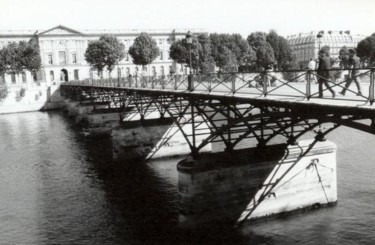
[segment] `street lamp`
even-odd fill
[[[189,67],[188,84],[188,90],[191,91],[193,90],[192,79],[192,54],[191,50],[193,41],[192,35],[190,31],[188,31],[188,33],[186,35],[186,41],[189,47]]]
[[[121,70],[119,66],[119,61],[117,61],[117,87],[120,87],[120,82]]]
[[[191,49],[193,41],[192,35],[190,31],[188,31],[188,33],[186,35],[186,41],[189,47],[189,60],[190,76],[192,73],[192,56]]]

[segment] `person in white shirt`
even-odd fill
[[[317,81],[315,73],[316,67],[316,62],[312,59],[314,58],[310,58],[310,61],[309,61],[307,69],[310,71],[310,81],[311,82],[315,81],[316,84],[317,82]],[[308,76],[309,74],[307,74]],[[306,77],[307,80],[307,76]]]

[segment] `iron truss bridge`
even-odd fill
[[[375,132],[374,80],[375,68],[350,70],[340,69],[330,70],[330,79],[325,79],[336,93],[334,98],[325,85],[323,89],[324,97],[319,97],[317,80],[324,79],[314,71],[302,70],[279,72],[269,71],[252,73],[202,74],[158,76],[131,77],[115,79],[89,80],[68,82],[61,84],[61,93],[66,97],[74,100],[94,102],[106,102],[110,108],[118,108],[124,121],[137,120],[145,120],[152,117],[172,118],[174,123],[182,133],[190,147],[193,156],[197,156],[200,150],[209,143],[220,142],[229,152],[247,142],[261,148],[276,142],[280,143],[295,144],[297,139],[309,132],[314,132],[317,140],[324,140],[325,135],[340,126],[344,126],[371,133]],[[360,94],[354,80],[360,80],[361,92]],[[346,87],[346,95],[338,94]],[[198,142],[197,137],[204,138]]]

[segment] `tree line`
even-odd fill
[[[203,34],[199,34],[193,38],[191,46],[192,60],[190,65],[189,46],[185,38],[177,41],[172,44],[170,48],[170,55],[172,59],[181,64],[186,64],[192,67],[196,72],[201,73],[213,72],[216,65],[220,72],[237,72],[240,66],[246,66],[252,71],[257,71],[269,68],[271,66],[275,68],[287,70],[296,67],[295,57],[287,40],[272,30],[268,33],[260,32],[251,33],[245,40],[240,34],[220,34],[214,33],[209,35]]]
[[[260,32],[251,33],[246,40],[240,34],[220,34],[214,33],[209,35],[205,34],[198,34],[193,36],[192,43],[188,44],[186,38],[178,40],[174,40],[170,47],[169,53],[171,58],[177,63],[189,66],[197,73],[207,73],[214,72],[216,67],[222,72],[237,72],[240,66],[244,66],[252,70],[262,70],[272,66],[278,69],[295,69],[297,66],[292,50],[287,41],[284,37],[280,36],[273,30],[268,33]],[[85,60],[101,75],[105,67],[110,73],[118,62],[124,58],[125,52],[125,47],[115,36],[105,35],[98,40],[90,42],[85,53]],[[134,41],[128,52],[131,57],[134,64],[144,66],[152,63],[159,56],[160,51],[155,40],[146,33],[141,33]],[[190,62],[190,50],[191,52],[191,65]]]

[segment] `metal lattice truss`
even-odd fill
[[[194,157],[202,148],[211,143],[223,143],[227,151],[231,151],[246,141],[252,142],[259,147],[263,147],[276,141],[290,144],[294,144],[296,140],[309,132],[315,132],[317,139],[323,140],[325,135],[341,125],[371,133],[375,133],[375,111],[362,108],[349,109],[344,107],[332,107],[316,104],[304,104],[270,100],[261,100],[223,96],[208,93],[204,94],[146,89],[131,89],[119,87],[93,86],[70,84],[64,84],[61,88],[63,95],[74,100],[87,101],[94,103],[108,103],[108,107],[117,108],[122,112],[124,121],[139,120],[146,120],[152,117],[171,118],[186,140]],[[205,138],[198,142],[197,137]],[[159,83],[154,82],[154,86]]]

